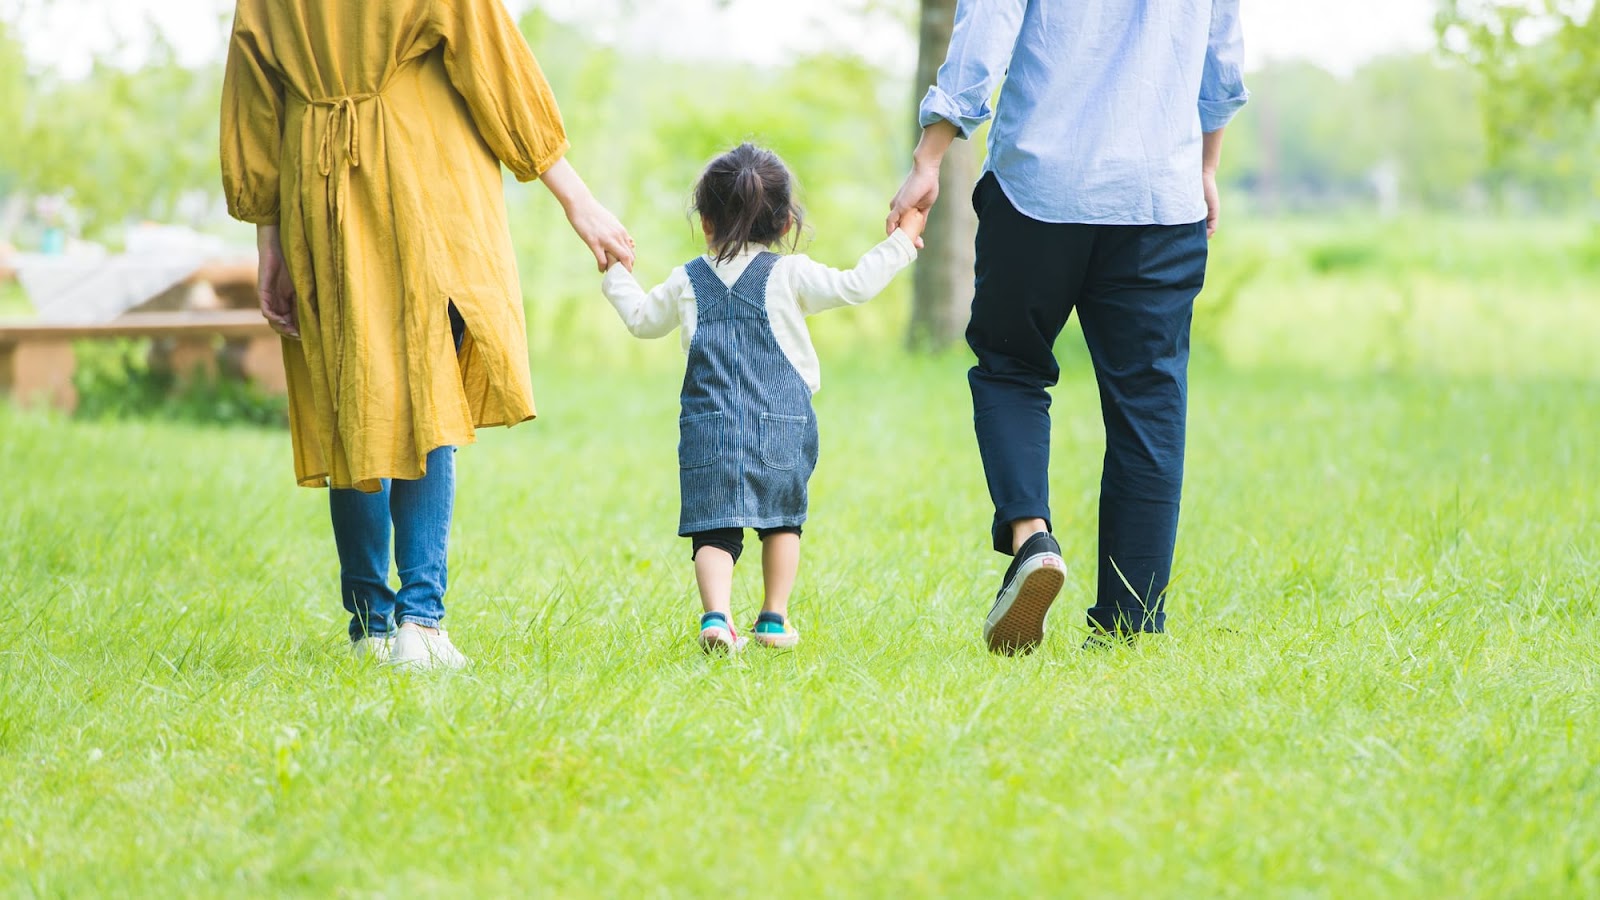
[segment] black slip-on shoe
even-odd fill
[[[1087,635],[1081,649],[1088,651],[1099,651],[1103,652],[1135,646],[1138,635],[1137,631],[1132,633],[1120,631],[1114,632],[1099,630],[1094,630]]]
[[[1028,539],[1018,551],[1008,569],[997,597],[984,625],[984,639],[990,651],[1007,655],[1030,654],[1043,640],[1046,617],[1064,582],[1064,565],[1058,544],[1048,532],[1039,532]]]

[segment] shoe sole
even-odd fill
[[[698,638],[699,645],[703,652],[709,655],[720,653],[731,655],[738,653],[744,645],[744,641],[732,638],[728,632],[719,628],[702,630]]]
[[[989,651],[1003,655],[1023,655],[1033,652],[1043,641],[1045,620],[1052,605],[1064,585],[1064,563],[1059,555],[1047,553],[1025,563],[1013,582],[1015,589],[1008,600],[1004,594],[999,598],[986,621],[985,638]]]
[[[459,671],[467,668],[470,661],[465,659],[457,663],[436,657],[418,658],[397,658],[393,657],[383,663],[386,668],[397,671],[419,672],[426,671]]]
[[[753,639],[762,646],[769,649],[791,649],[798,645],[800,635],[792,633],[771,635],[759,633],[753,633]]]

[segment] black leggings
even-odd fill
[[[743,552],[744,528],[723,528],[699,532],[688,535],[692,542],[692,559],[702,547],[713,547],[726,551],[737,564]],[[800,536],[803,529],[799,526],[783,526],[769,529],[756,529],[759,539],[765,541],[770,535],[787,533]]]
[[[466,325],[455,304],[451,301],[446,308],[455,346],[458,352],[461,348],[466,331]]]

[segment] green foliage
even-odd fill
[[[1462,113],[1477,105],[1479,92],[1470,73],[1458,65],[1447,65],[1425,56],[1406,56],[1378,59],[1360,69],[1353,78],[1362,125],[1346,138],[1362,144],[1362,153],[1379,164],[1387,160],[1398,167],[1402,192],[1410,197],[1411,206],[1426,209],[1457,209],[1469,203],[1472,189],[1495,175],[1488,169],[1483,136],[1474,119]]]
[[[81,342],[75,349],[77,364],[73,379],[80,399],[74,415],[83,420],[145,419],[218,425],[241,425],[281,428],[287,425],[287,402],[283,397],[270,395],[251,384],[235,379],[212,377],[199,373],[178,374],[151,369],[148,364],[149,340]]]
[[[1581,221],[1506,220],[1496,217],[1406,217],[1376,222],[1367,217],[1261,221],[1239,219],[1226,226],[1212,246],[1212,275],[1196,306],[1196,336],[1235,367],[1347,373],[1402,372],[1513,377],[1600,378],[1600,364],[1591,348],[1600,341],[1600,316],[1594,315],[1594,286],[1600,275],[1594,226]],[[1233,271],[1255,268],[1223,318],[1207,317],[1206,310],[1234,279]]]
[[[23,134],[24,113],[29,107],[27,85],[27,62],[21,43],[12,32],[12,27],[4,17],[0,17],[0,135],[14,136]],[[0,140],[0,198],[15,189],[19,174],[32,156],[32,152],[25,142],[12,139]]]
[[[1572,210],[1593,200],[1600,140],[1588,115],[1591,55],[1596,25],[1570,20],[1557,36],[1529,48],[1494,37],[1528,17],[1501,11],[1513,25],[1492,26],[1453,7],[1448,27],[1475,40],[1463,57],[1494,77],[1486,91],[1468,68],[1421,56],[1377,60],[1343,79],[1303,64],[1272,64],[1248,77],[1256,99],[1231,127],[1223,175],[1241,206],[1274,212],[1372,205],[1374,170],[1393,165],[1405,209],[1482,209],[1491,197],[1525,208]],[[848,264],[875,234],[885,200],[902,174],[912,120],[905,72],[890,72],[858,57],[821,55],[773,68],[651,58],[599,44],[585,28],[563,24],[536,10],[523,18],[524,30],[556,88],[574,141],[573,161],[640,237],[646,278],[698,250],[698,236],[686,216],[688,190],[703,160],[733,142],[751,137],[773,145],[796,169],[815,225],[811,250],[831,262]],[[16,138],[0,143],[0,194],[66,192],[83,212],[90,237],[115,238],[116,227],[129,218],[171,219],[188,192],[217,199],[216,127],[219,66],[185,69],[157,38],[138,72],[103,62],[82,80],[64,81],[47,69],[31,71],[5,15],[0,13],[0,132]],[[577,246],[555,206],[536,188],[513,188],[510,194],[529,296],[535,302],[536,341],[565,344],[592,336],[562,333],[578,297],[593,297]],[[905,312],[892,300],[893,315],[868,312],[874,330],[897,334]],[[1517,142],[1484,135],[1479,119],[1500,124]],[[605,10],[626,15],[627,3],[610,3]]]
[[[522,26],[561,102],[573,148],[569,157],[601,199],[623,219],[638,241],[640,281],[662,281],[673,267],[704,251],[704,242],[689,212],[690,189],[708,159],[747,138],[770,146],[782,156],[796,176],[811,226],[800,248],[833,265],[846,266],[881,239],[885,206],[900,178],[906,127],[911,118],[900,91],[886,98],[884,86],[894,79],[862,60],[846,56],[814,56],[774,69],[633,57],[597,49],[581,32],[535,12],[523,18]],[[621,330],[614,321],[594,321],[584,310],[610,311],[598,295],[598,277],[582,261],[582,250],[569,231],[557,206],[540,187],[520,186],[511,190],[510,207],[529,309],[531,340],[537,354],[585,347],[585,355],[607,351],[605,339]],[[849,332],[894,340],[903,325],[910,286],[907,277],[854,321]],[[621,351],[626,355],[655,355],[659,349],[641,345]],[[824,318],[816,321],[823,334],[840,327]]]
[[[1506,377],[1599,377],[1600,316],[1595,315],[1595,284],[1600,281],[1600,228],[1580,220],[1528,219],[1494,215],[1408,215],[1378,220],[1355,211],[1307,217],[1259,219],[1226,205],[1222,230],[1212,243],[1205,289],[1197,299],[1193,329],[1196,356],[1248,371],[1286,368],[1357,374],[1385,371],[1438,372]],[[578,364],[602,363],[627,369],[640,364],[681,365],[677,337],[646,343],[629,336],[593,286],[592,272],[556,259],[551,268],[577,272],[569,302],[556,293],[530,293],[530,326],[536,387],[543,372]],[[886,295],[859,309],[835,311],[809,320],[826,372],[835,364],[857,358],[895,357],[908,305],[904,277]],[[1057,352],[1076,358],[1082,354],[1082,337],[1071,322]],[[669,257],[640,264],[644,280],[683,260]],[[531,285],[554,283],[560,274],[523,269]],[[964,348],[950,358],[968,359]]]
[[[1594,116],[1600,105],[1600,19],[1591,3],[1575,3],[1570,0],[1443,0],[1437,23],[1444,48],[1471,63],[1483,76],[1487,85],[1484,121],[1497,159],[1575,132],[1589,136],[1587,163],[1596,151]],[[1560,156],[1551,163],[1570,166],[1573,161]]]
[[[1375,268],[1382,258],[1382,249],[1375,241],[1358,239],[1354,240],[1343,239],[1313,247],[1307,255],[1307,261],[1311,269],[1319,275],[1327,275],[1350,271]]]
[[[178,63],[170,46],[154,36],[149,60],[137,71],[99,62],[85,79],[65,81],[49,73],[28,75],[15,40],[8,40],[0,23],[0,94],[10,90],[18,100],[1,106],[0,123],[15,138],[6,142],[10,149],[0,156],[0,176],[9,180],[12,189],[28,193],[66,193],[82,216],[87,234],[105,237],[129,218],[173,219],[179,199],[187,192],[200,191],[212,196],[219,191],[217,96],[220,90],[220,66],[192,69]]]
[[[13,317],[24,317],[32,314],[33,310],[26,294],[18,283],[14,281],[0,280],[0,318]]]
[[[1249,75],[1253,101],[1229,128],[1222,174],[1232,193],[1241,194],[1251,207],[1273,213],[1370,207],[1377,197],[1374,177],[1385,170],[1393,174],[1399,207],[1408,210],[1478,210],[1494,204],[1550,211],[1579,210],[1590,202],[1600,148],[1594,131],[1571,115],[1561,126],[1526,138],[1514,148],[1491,142],[1483,127],[1484,117],[1495,118],[1499,94],[1484,89],[1477,73],[1459,61],[1416,55],[1379,58],[1343,79],[1305,63],[1275,63]]]

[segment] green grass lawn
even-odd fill
[[[889,358],[877,364],[832,359],[818,403],[824,441],[794,616],[806,639],[796,652],[707,660],[691,643],[697,608],[686,543],[674,537],[676,370],[654,362],[586,372],[534,370],[544,418],[462,451],[448,627],[476,664],[464,674],[396,676],[347,660],[324,494],[294,488],[281,432],[152,424],[83,424],[0,410],[0,892],[8,895],[389,894],[695,895],[1043,895],[1594,896],[1600,892],[1600,522],[1600,382],[1411,376],[1393,379],[1196,371],[1186,501],[1168,635],[1126,652],[1082,653],[1078,632],[1092,581],[1100,432],[1093,384],[1079,359],[1056,396],[1055,507],[1070,574],[1044,649],[1025,660],[987,655],[979,629],[1005,560],[986,550],[989,509],[972,439],[962,361]],[[754,614],[759,567],[743,565],[735,608],[742,625]]]

